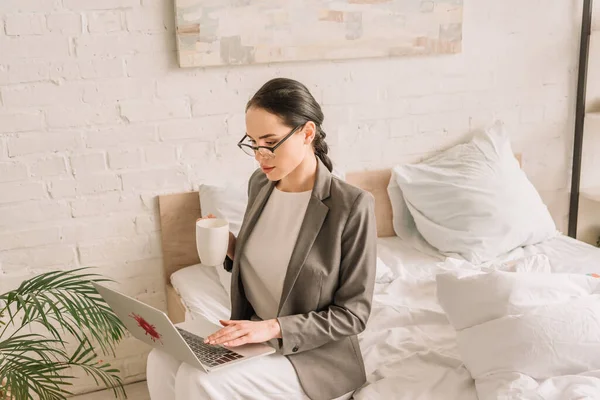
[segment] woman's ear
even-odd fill
[[[304,137],[304,144],[308,145],[312,143],[315,138],[316,132],[317,134],[317,129],[315,123],[312,121],[308,121],[305,125],[303,129]]]

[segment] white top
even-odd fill
[[[262,320],[273,319],[277,317],[284,281],[293,250],[295,246],[311,195],[311,191],[290,193],[281,191],[275,188],[272,192],[247,241],[244,250],[241,255],[240,266],[241,275],[246,297],[253,307],[256,314]]]

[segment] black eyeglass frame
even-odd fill
[[[280,146],[289,138],[301,128],[307,124],[303,123],[303,124],[299,125],[292,129],[290,133],[289,133],[281,140],[274,146],[268,147],[270,146],[252,146],[241,142],[243,142],[248,136],[246,133],[243,138],[238,142],[237,146],[246,154],[252,157],[252,154],[247,153],[244,149],[244,147],[252,150],[256,154],[260,149],[264,149],[269,150],[273,157],[276,149]]]

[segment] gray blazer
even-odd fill
[[[333,176],[319,159],[314,187],[284,281],[278,316],[283,338],[279,340],[280,352],[287,357],[293,365],[305,392],[312,400],[330,400],[357,389],[367,380],[357,335],[364,330],[371,311],[376,265],[376,225],[372,195]],[[227,259],[225,268],[232,271],[231,299],[233,320],[249,320],[255,313],[245,295],[240,274],[240,255],[275,185],[269,181],[261,170],[256,170],[249,180],[249,199],[242,226],[237,239],[234,260]],[[267,243],[264,251],[269,251]]]

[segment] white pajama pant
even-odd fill
[[[247,361],[208,373],[179,361],[160,349],[153,349],[148,357],[147,370],[147,382],[151,400],[248,400],[252,399],[261,400],[309,400],[301,386],[293,366],[285,356],[277,353]],[[349,393],[337,399],[349,399],[353,393]]]

